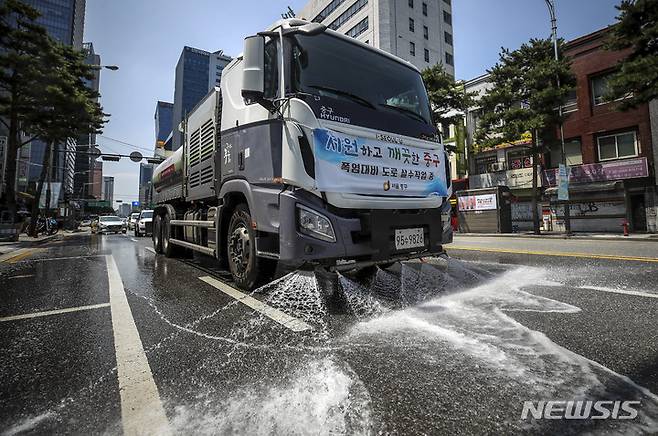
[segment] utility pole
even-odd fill
[[[51,195],[51,189],[52,169],[54,161],[54,156],[53,149],[54,145],[52,141],[48,144],[49,150],[49,155],[47,173],[47,183],[45,203],[45,215],[47,216],[49,215]]]
[[[552,40],[554,48],[554,56],[556,61],[559,61],[558,45],[557,38],[557,24],[555,8],[555,4],[556,0],[545,0],[550,15],[552,34]],[[560,103],[558,110],[560,120],[559,123],[559,127],[561,147],[561,163],[566,167],[567,164],[566,159],[564,135],[562,118],[563,112],[563,108]],[[571,234],[570,211],[570,207],[568,201],[564,203],[564,216],[565,232],[568,236]],[[558,89],[560,86],[560,80],[559,75],[556,77]],[[569,172],[567,170],[567,177],[569,176]]]

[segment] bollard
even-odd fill
[[[629,225],[628,221],[624,220],[621,225],[623,228],[623,236],[628,237],[629,235]]]

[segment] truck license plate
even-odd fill
[[[409,229],[395,229],[395,246],[396,250],[400,250],[418,247],[424,247],[425,244],[423,228],[413,228]]]

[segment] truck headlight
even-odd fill
[[[297,205],[297,218],[299,226],[299,230],[303,233],[318,239],[330,242],[336,242],[336,239],[333,227],[329,219],[321,214],[313,210],[301,205]]]

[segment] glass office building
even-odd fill
[[[213,86],[219,86],[222,70],[231,61],[230,57],[224,55],[222,51],[212,53],[207,51],[185,46],[180,56],[176,69],[173,114],[173,150],[178,149],[183,143],[183,134],[177,131],[177,127],[184,118],[209,91]]]

